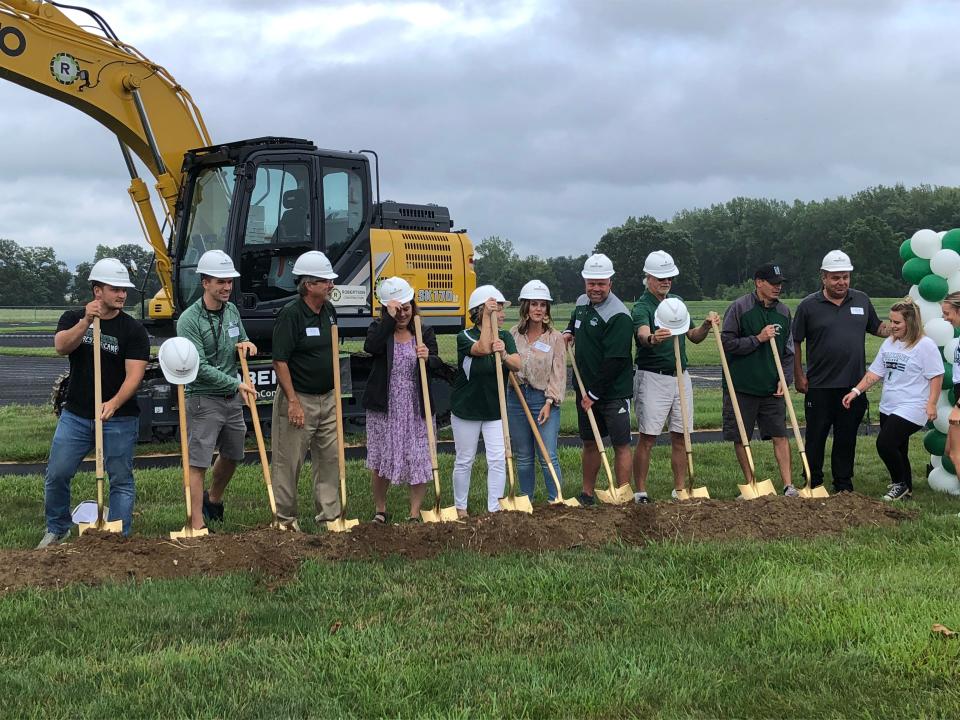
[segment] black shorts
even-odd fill
[[[610,443],[616,447],[631,444],[631,423],[630,400],[625,398],[596,401],[592,406],[592,411],[602,438],[608,438]],[[583,410],[578,397],[577,402],[579,436],[583,440],[594,441],[595,437],[587,413]]]
[[[737,398],[748,441],[752,436],[754,427],[759,426],[761,439],[765,440],[776,437],[786,437],[787,433],[785,416],[786,408],[784,397],[768,396],[760,396],[738,393]],[[722,411],[723,439],[737,443],[741,441],[730,395],[724,391]]]

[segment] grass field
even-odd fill
[[[646,717],[665,718],[956,717],[960,712],[957,684],[960,644],[933,637],[930,624],[960,625],[954,572],[960,535],[960,501],[928,491],[919,481],[914,506],[922,517],[894,530],[863,529],[832,539],[762,543],[672,543],[491,558],[456,552],[426,561],[307,562],[293,583],[272,591],[247,574],[0,595],[0,691],[8,717],[443,717]],[[42,478],[0,477],[0,547],[30,547],[42,529]],[[158,535],[183,524],[178,471],[138,472],[137,532]],[[257,469],[245,466],[229,488],[226,532],[239,531],[268,519]],[[732,497],[736,478],[729,447],[714,445],[702,449],[700,469],[714,496]],[[862,442],[857,469],[858,488],[877,496],[887,480],[869,442]],[[371,507],[366,473],[359,463],[348,464],[352,514],[368,520]],[[666,450],[656,449],[652,490],[661,499],[669,489]],[[567,493],[578,487],[578,453],[562,452]],[[484,500],[483,461],[478,459],[470,502],[476,510]],[[399,517],[405,513],[404,492],[392,490],[388,508]],[[93,477],[77,477],[75,498],[91,497]],[[758,464],[767,473],[774,465],[767,446],[759,447]],[[925,455],[913,440],[915,471],[920,473]],[[307,489],[302,482],[301,507],[309,510]],[[449,478],[450,457],[443,456],[443,478]]]

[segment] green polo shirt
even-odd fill
[[[334,389],[331,314],[336,317],[332,303],[325,303],[319,313],[315,312],[299,297],[284,306],[277,317],[273,332],[273,358],[287,363],[296,393],[315,394],[324,394]]]
[[[469,351],[480,338],[480,327],[474,327],[458,333],[457,338],[458,370],[454,379],[451,397],[451,410],[454,415],[464,420],[487,421],[500,419],[499,399],[497,390],[495,362],[493,354],[482,356],[472,356]],[[515,341],[510,332],[501,329],[498,334],[505,346],[506,354],[511,355],[517,352]],[[507,369],[504,365],[503,372],[505,386],[507,381]]]
[[[225,303],[219,312],[208,311],[201,297],[182,312],[177,322],[177,334],[190,340],[197,348],[200,360],[197,378],[185,388],[186,395],[228,395],[236,392],[239,385],[239,364],[236,343],[248,340],[238,309],[232,302]]]
[[[676,371],[676,365],[673,340],[649,346],[641,342],[635,333],[642,326],[648,326],[653,333],[658,329],[655,319],[655,314],[660,302],[652,292],[646,290],[642,297],[634,304],[631,315],[633,320],[634,336],[636,347],[636,366],[637,370],[658,371]],[[681,368],[685,370],[688,365],[685,346],[685,335],[680,335]],[[673,294],[669,294],[665,297],[683,300],[680,296]]]
[[[586,390],[603,400],[630,398],[632,394],[633,376],[631,361],[633,326],[630,314],[622,302],[611,292],[603,302],[597,305],[591,304],[585,295],[581,295],[573,311],[568,329],[575,335],[575,356]],[[608,378],[609,384],[602,387],[601,370],[604,361],[611,359],[626,360],[613,378]]]

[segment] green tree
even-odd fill
[[[131,281],[137,287],[128,291],[127,307],[132,308],[140,304],[141,299],[140,288],[144,286],[144,279],[146,278],[145,294],[148,299],[160,289],[160,283],[156,273],[152,271],[153,252],[138,244],[129,243],[112,247],[98,244],[92,261],[81,262],[76,266],[70,290],[70,302],[79,303],[86,302],[90,296],[88,277],[94,263],[104,258],[111,257],[120,260],[128,269]]]
[[[53,248],[44,246],[32,247],[23,247],[11,240],[0,239],[0,304],[9,305],[64,305],[70,279],[70,273],[66,265],[57,259]]]
[[[491,236],[482,240],[475,248],[475,269],[478,285],[491,284],[502,290],[503,280],[513,264],[519,259],[511,240],[497,236]]]
[[[584,291],[584,282],[581,274],[583,266],[588,256],[585,254],[577,257],[567,256],[550,257],[546,260],[555,279],[556,286],[550,285],[551,293],[555,302],[562,303],[574,302]]]

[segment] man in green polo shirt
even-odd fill
[[[575,341],[574,355],[587,393],[582,396],[577,388],[578,428],[582,440],[583,490],[579,498],[582,505],[589,506],[595,503],[595,483],[602,461],[586,411],[592,408],[601,436],[608,436],[615,452],[615,473],[618,486],[629,485],[631,469],[631,436],[630,399],[632,391],[631,353],[633,331],[630,313],[612,291],[613,264],[604,254],[595,254],[586,260],[582,273],[586,292],[578,299],[564,335],[568,343]]]
[[[334,362],[338,360],[338,348],[333,348],[331,328],[337,317],[329,297],[337,276],[325,255],[318,251],[309,251],[296,259],[292,273],[297,278],[298,298],[287,304],[278,315],[273,332],[273,355],[278,384],[272,412],[272,456],[271,467],[278,519],[290,529],[299,531],[297,503],[298,480],[308,449],[311,453],[314,503],[317,524],[336,519],[342,510],[339,489],[336,420],[336,399],[334,395]]]
[[[633,458],[633,474],[636,485],[635,502],[649,503],[646,486],[652,449],[665,424],[669,422],[671,441],[671,465],[674,482],[673,498],[677,499],[677,491],[685,488],[687,469],[679,389],[676,377],[676,359],[670,329],[658,327],[655,318],[658,305],[667,298],[683,299],[669,291],[679,271],[671,255],[661,249],[647,255],[644,267],[646,291],[633,306],[632,315],[636,346],[636,369],[633,382],[633,397],[639,435]],[[687,369],[685,338],[699,344],[705,339],[713,323],[719,323],[719,316],[711,311],[700,327],[692,328],[679,337],[681,360],[686,397],[689,432],[693,430],[693,389]]]
[[[190,340],[197,347],[200,363],[196,380],[186,387],[192,519],[193,529],[205,528],[205,520],[224,520],[223,494],[235,471],[237,463],[243,460],[246,425],[243,414],[244,403],[241,393],[256,394],[250,382],[240,382],[237,346],[241,344],[252,357],[257,351],[256,346],[249,341],[236,306],[230,300],[234,279],[239,276],[230,257],[221,250],[211,250],[202,255],[195,270],[200,276],[203,289],[203,296],[183,311],[177,322],[177,334]],[[213,478],[209,493],[204,490],[205,472],[213,464]],[[212,463],[214,452],[218,452],[216,463]]]

